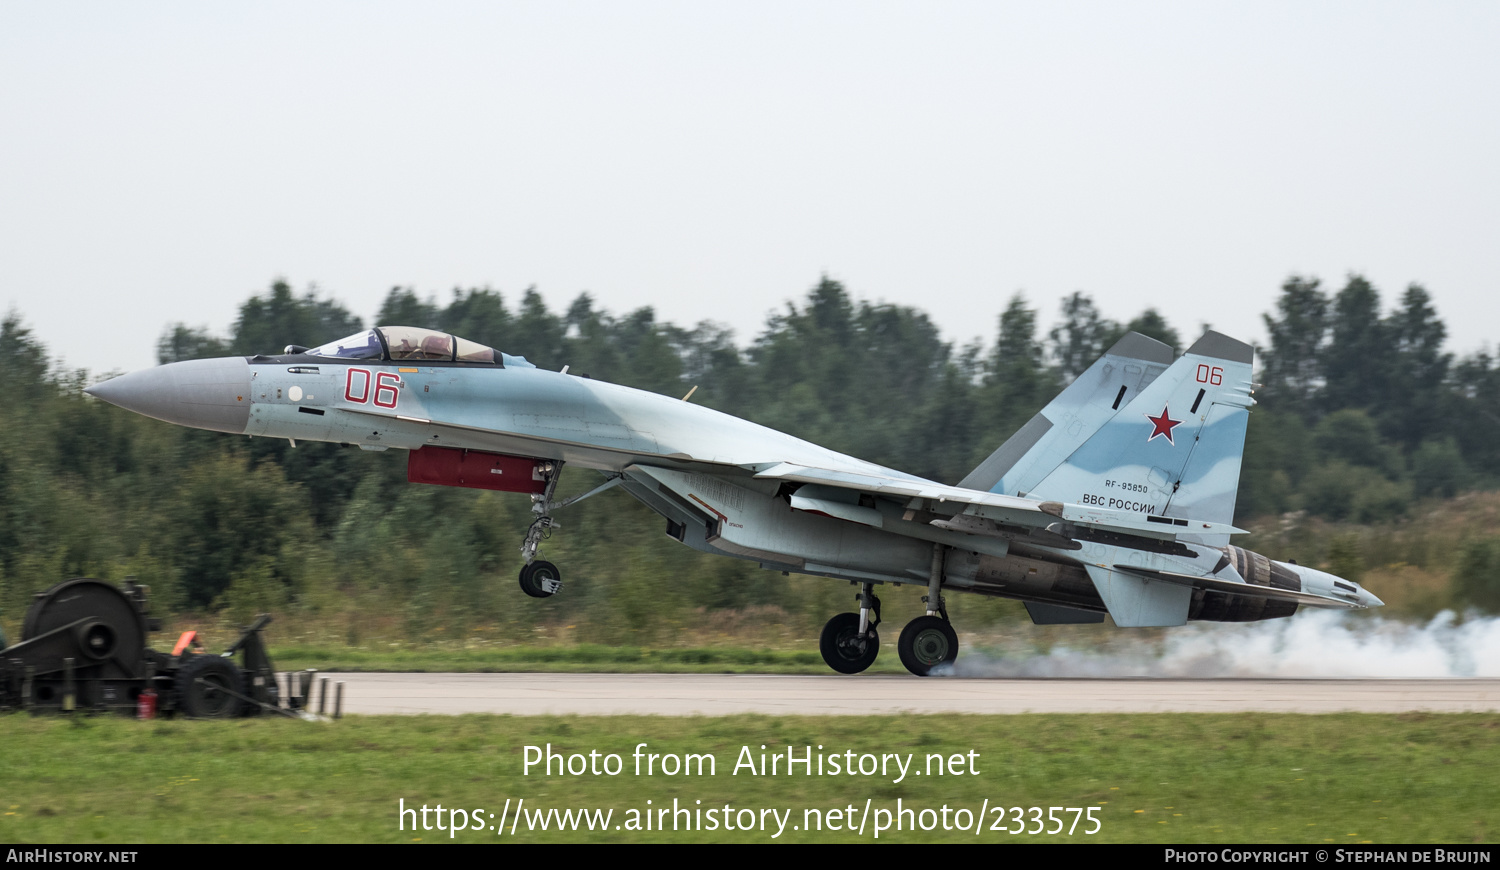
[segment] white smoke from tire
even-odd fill
[[[1247,624],[1200,623],[1164,630],[1154,639],[1109,638],[1106,647],[1091,649],[1083,644],[1057,644],[1044,652],[1015,645],[1001,650],[963,650],[955,664],[933,675],[968,677],[1029,677],[1338,678],[1500,677],[1500,617],[1471,617],[1461,620],[1447,610],[1423,625],[1376,617],[1359,618],[1335,611],[1304,611],[1291,618]]]

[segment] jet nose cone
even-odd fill
[[[250,414],[249,365],[243,357],[177,362],[121,376],[89,387],[84,392],[102,400],[142,415],[185,426],[239,434],[245,431]]]
[[[1380,607],[1384,606],[1384,602],[1375,595],[1365,588],[1361,587],[1360,592],[1360,598],[1365,607]]]

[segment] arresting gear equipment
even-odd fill
[[[287,697],[283,699],[261,633],[272,617],[262,614],[221,656],[202,652],[195,632],[185,632],[170,655],[148,647],[148,633],[160,630],[159,620],[148,615],[147,588],[128,579],[122,588],[97,579],[71,579],[37,595],[26,614],[19,642],[0,651],[0,710],[26,709],[36,712],[109,711],[151,718],[159,714],[211,719],[271,713],[304,717],[311,694],[312,672],[289,676]],[[322,706],[327,709],[327,679],[322,680]],[[342,706],[342,682],[334,699],[336,709]]]

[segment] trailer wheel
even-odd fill
[[[228,659],[211,655],[195,655],[179,668],[174,684],[177,710],[187,717],[206,719],[232,718],[241,711],[241,701],[238,695],[243,694],[242,680],[238,667]]]

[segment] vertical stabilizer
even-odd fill
[[[1228,524],[1232,523],[1251,397],[1253,348],[1249,345],[1211,330],[1026,494],[1032,497],[1136,512]],[[1220,546],[1229,543],[1226,535],[1193,538],[1204,544]]]
[[[1026,494],[1147,387],[1173,362],[1172,350],[1167,345],[1138,333],[1128,333],[957,485],[962,487],[1009,495]]]

